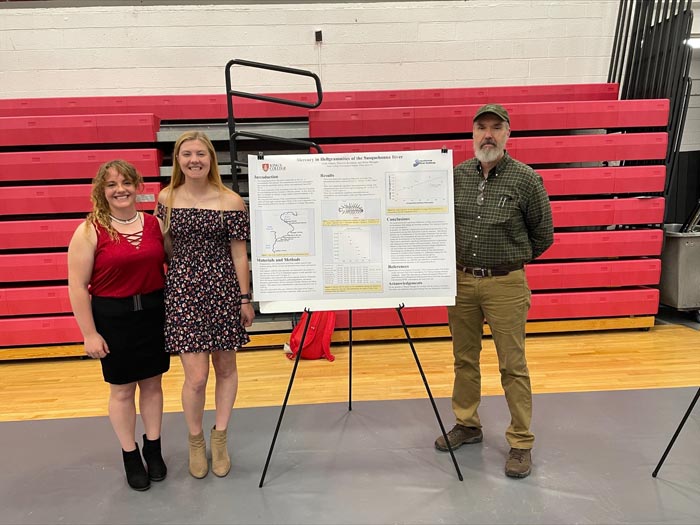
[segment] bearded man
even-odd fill
[[[510,117],[505,108],[497,104],[486,104],[478,110],[473,119],[473,145],[475,157],[456,166],[454,171],[457,284],[456,304],[448,308],[449,327],[452,335],[455,373],[452,401],[456,424],[447,434],[451,449],[483,441],[483,435],[478,412],[481,396],[480,358],[484,321],[489,324],[497,353],[502,385],[511,417],[505,436],[510,448],[505,467],[505,475],[514,478],[525,478],[531,473],[534,436],[530,429],[532,414],[532,394],[525,352],[525,329],[531,294],[525,275],[524,265],[542,254],[553,242],[553,228],[550,204],[542,179],[532,168],[510,157],[505,148],[510,132]],[[449,450],[444,438],[440,435],[435,442],[435,447],[443,452]]]

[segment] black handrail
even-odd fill
[[[322,103],[323,97],[320,79],[316,74],[310,71],[271,64],[263,63],[240,59],[232,59],[225,66],[227,106],[228,110],[227,121],[229,136],[229,146],[231,158],[232,188],[238,192],[237,166],[247,166],[246,162],[237,161],[236,139],[241,136],[314,148],[321,153],[320,147],[313,142],[296,139],[290,139],[248,132],[237,132],[232,98],[235,96],[268,102],[312,109],[317,107]],[[317,96],[316,102],[311,103],[289,99],[239,91],[232,89],[231,70],[234,65],[238,65],[309,77],[314,79]]]
[[[253,132],[235,131],[231,136],[234,141],[239,137],[244,137],[261,140],[273,140],[276,142],[304,147],[314,148],[319,153],[323,153],[321,146],[312,141],[280,137],[275,137],[263,134]],[[240,161],[232,158],[232,169],[234,165],[234,162],[236,166],[248,166],[248,163],[244,161]]]

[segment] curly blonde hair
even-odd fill
[[[143,187],[143,179],[134,166],[126,161],[117,159],[107,162],[100,166],[96,175],[92,181],[91,200],[93,205],[93,209],[87,216],[87,222],[96,226],[98,225],[105,229],[113,240],[119,240],[119,235],[112,225],[110,217],[110,208],[105,195],[106,180],[109,174],[109,170],[113,168],[127,180],[139,189]]]
[[[210,157],[210,167],[208,175],[208,181],[218,189],[220,193],[236,193],[224,185],[218,167],[218,163],[215,149],[209,137],[203,132],[195,130],[190,130],[181,134],[175,143],[173,153],[173,165],[171,179],[167,187],[168,191],[166,198],[166,205],[167,209],[164,224],[165,231],[169,231],[174,200],[174,190],[185,182],[185,177],[180,167],[178,159],[179,153],[182,146],[185,142],[196,140],[200,141],[206,148]]]

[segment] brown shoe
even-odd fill
[[[207,475],[209,468],[206,452],[206,444],[202,431],[197,435],[189,434],[188,440],[189,448],[189,471],[192,476],[199,479],[203,478]]]
[[[505,466],[505,473],[508,477],[517,478],[526,478],[531,472],[532,463],[531,456],[531,449],[523,449],[511,448]]]
[[[216,476],[223,477],[227,475],[231,467],[231,463],[227,448],[227,429],[219,430],[214,426],[211,431],[210,441],[212,460],[212,470]]]
[[[465,444],[472,444],[481,442],[483,439],[483,434],[481,428],[472,427],[468,427],[458,424],[456,424],[447,434],[450,446],[454,450]],[[441,435],[435,440],[435,448],[441,451],[449,451],[445,438]]]

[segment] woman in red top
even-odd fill
[[[160,438],[163,408],[162,374],[169,369],[169,356],[164,349],[164,301],[163,297],[165,256],[161,221],[154,216],[136,211],[136,196],[144,181],[134,167],[125,161],[115,160],[100,166],[92,185],[93,210],[75,232],[68,248],[69,295],[74,315],[84,338],[84,345],[87,356],[100,359],[105,381],[110,384],[109,417],[121,445],[128,485],[137,490],[147,490],[151,482],[165,479],[167,469],[161,454]],[[145,432],[143,436],[143,456],[146,462],[145,468],[135,438],[136,417],[135,396],[137,384],[139,388],[139,405]]]

